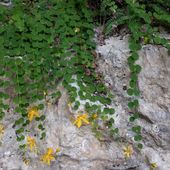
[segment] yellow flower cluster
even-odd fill
[[[47,148],[47,150],[41,157],[41,161],[46,164],[49,165],[52,163],[50,162],[55,160],[55,154],[61,151],[60,150],[58,147],[55,152],[53,149],[54,148]],[[89,117],[87,113],[83,113],[85,114],[80,114],[76,117],[74,122],[72,123],[75,125],[79,128],[83,125],[85,124],[86,125],[90,124],[89,119]],[[28,117],[29,121],[32,121],[34,118],[39,117],[39,113],[38,108],[37,106],[33,106],[28,109]],[[34,138],[30,136],[28,136],[27,139],[27,146],[29,147],[30,151],[35,151],[37,146],[36,142]],[[92,118],[95,119],[97,118],[97,113],[96,113],[92,115]],[[71,107],[72,107],[71,103],[68,103],[68,106]]]
[[[84,124],[88,124],[87,125],[91,123],[88,121],[88,115],[86,112],[85,114],[79,115],[78,115],[73,123],[75,125],[79,128]]]
[[[133,153],[133,149],[132,146],[128,145],[130,146],[124,147],[124,150],[123,148],[125,158],[130,158]]]
[[[154,169],[158,167],[156,163],[155,162],[150,164],[151,169]]]
[[[42,155],[41,159],[43,163],[50,165],[52,160],[53,162],[55,160],[54,153],[53,149],[51,148],[47,148],[47,150],[45,154],[43,155]]]
[[[27,144],[29,147],[31,151],[36,151],[36,145],[37,147],[35,139],[32,137],[28,136],[27,139]]]
[[[96,114],[98,113],[96,113],[91,116],[93,117],[91,118],[96,119],[98,115]]]
[[[38,107],[36,106],[34,106],[28,109],[28,117],[29,121],[32,121],[34,118],[39,116],[39,114]]]
[[[55,153],[54,152],[52,148],[47,148],[47,149],[46,153],[41,156],[41,161],[46,164],[50,165],[52,160],[53,162],[55,159],[54,155],[56,152],[56,155],[59,151],[60,153],[60,148],[57,148]],[[31,151],[36,151],[37,144],[36,143],[35,139],[32,137],[28,136],[27,139],[27,144],[29,147]]]
[[[4,133],[4,125],[2,124],[0,124],[0,138]]]
[[[41,161],[49,165],[50,165],[51,161],[54,161],[55,159],[54,154],[60,152],[60,150],[58,147],[55,152],[54,152],[52,148],[47,148],[47,149],[46,153],[41,156]],[[32,106],[34,107],[30,107],[28,110],[28,117],[29,121],[32,121],[34,118],[39,117],[39,111],[37,106]],[[27,142],[27,146],[29,147],[30,151],[37,151],[37,145],[36,141],[33,137],[29,136],[28,136],[26,140]],[[4,128],[0,126],[0,134],[2,130],[2,134],[4,130]],[[23,161],[27,163],[25,164],[29,164],[27,160],[25,159],[23,159],[27,161]]]

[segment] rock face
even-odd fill
[[[9,6],[13,5],[11,4],[13,3],[9,0],[0,0],[0,5]]]
[[[170,153],[170,91],[170,58],[166,49],[162,47],[158,46],[149,45],[145,45],[139,53],[140,54],[140,58],[138,62],[142,67],[142,71],[139,75],[139,80],[138,82],[141,93],[141,97],[139,100],[140,105],[139,109],[141,116],[137,123],[142,126],[143,130],[144,141],[144,148],[142,151],[142,157],[146,157],[150,162],[156,162],[159,170],[166,170],[170,169],[170,161],[169,157]],[[99,64],[98,70],[104,75],[105,81],[109,88],[116,94],[115,101],[119,105],[116,109],[118,113],[117,124],[124,134],[125,132],[124,128],[128,129],[127,118],[128,112],[127,105],[128,97],[125,90],[128,85],[129,70],[127,64],[127,57],[129,53],[127,40],[129,38],[125,36],[123,39],[120,37],[112,37],[106,40],[104,46],[98,46],[97,50],[100,55],[99,56],[98,64]],[[121,107],[121,113],[118,111]],[[150,169],[146,167],[145,169]]]
[[[122,141],[108,140],[110,141],[99,141],[91,131],[90,126],[85,126],[79,129],[72,124],[72,114],[68,107],[68,97],[66,92],[61,86],[60,89],[62,95],[57,105],[47,105],[44,111],[46,115],[45,125],[47,137],[42,141],[37,139],[37,142],[39,153],[32,153],[28,152],[26,156],[32,161],[27,166],[22,160],[22,156],[17,146],[15,131],[12,127],[13,120],[16,116],[11,109],[3,122],[5,126],[5,132],[1,139],[2,143],[0,146],[0,170],[131,170],[150,170],[150,163],[156,163],[159,170],[170,170],[170,85],[170,59],[166,50],[161,47],[149,45],[144,46],[140,52],[140,58],[138,62],[142,66],[142,70],[139,76],[139,87],[141,92],[140,105],[139,110],[140,108],[141,118],[136,122],[143,127],[142,133],[144,138],[143,141],[144,147],[140,152],[134,149],[134,153],[130,159],[125,159],[123,153],[123,147],[133,143],[132,139],[133,133],[129,129],[131,125],[128,121],[129,115],[129,111],[127,105],[129,98],[126,92],[130,74],[127,63],[127,58],[129,54],[128,43],[128,36],[122,37],[112,37],[106,40],[104,45],[97,47],[96,51],[98,55],[97,60],[98,70],[104,77],[104,81],[110,90],[114,93],[115,97],[113,101],[116,110],[115,117],[115,126],[119,128]],[[40,155],[49,147],[56,148],[60,147],[61,151],[55,161],[49,166],[45,165],[40,162]],[[39,134],[31,134],[33,136]]]
[[[80,129],[74,126],[70,118],[71,113],[70,112],[67,105],[67,95],[66,91],[62,88],[59,89],[62,91],[62,96],[58,102],[58,106],[52,105],[46,107],[45,111],[47,118],[45,124],[47,136],[45,141],[37,141],[38,149],[42,153],[44,153],[47,147],[58,148],[58,147],[62,150],[55,162],[52,163],[50,167],[42,164],[39,159],[40,158],[40,154],[27,153],[27,157],[31,158],[31,162],[27,167],[22,160],[22,156],[17,148],[16,143],[14,130],[12,127],[12,113],[6,117],[6,120],[4,121],[5,127],[5,132],[0,149],[0,169],[5,170],[28,170],[26,169],[33,170],[42,169],[51,170],[92,170],[117,169],[122,169],[134,167],[137,167],[139,163],[133,160],[125,160],[122,151],[122,146],[115,142],[99,142],[91,131],[90,127],[85,126]]]

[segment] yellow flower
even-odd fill
[[[34,150],[36,149],[36,143],[35,139],[29,136],[27,138],[27,144],[32,152]]]
[[[150,165],[152,169],[157,168],[158,167],[156,163],[154,162],[155,163],[151,163]]]
[[[80,32],[80,28],[75,28],[75,33]]]
[[[34,117],[38,117],[39,115],[38,107],[36,106],[34,106],[28,109],[28,117],[29,121],[32,121]]]
[[[54,161],[55,159],[55,157],[53,155],[54,153],[52,148],[47,148],[47,150],[45,154],[43,156],[42,154],[41,160],[44,161],[42,162],[47,164],[50,165],[51,161]]]
[[[81,127],[83,123],[87,124],[91,123],[88,121],[88,114],[86,113],[78,116],[77,117],[74,122],[73,124],[77,126],[79,129]]]
[[[69,106],[71,109],[72,105],[70,101],[68,104],[68,108]]]
[[[56,153],[60,152],[60,148],[57,148],[56,151]]]
[[[0,124],[0,136],[4,134],[4,125],[2,124]]]
[[[124,149],[124,155],[126,158],[130,158],[133,153],[133,149],[130,145],[126,147],[124,147],[123,151]]]
[[[97,118],[97,113],[96,113],[92,115],[92,118],[95,119]]]

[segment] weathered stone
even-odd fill
[[[102,170],[107,167],[118,166],[125,170],[125,167],[132,167],[137,166],[136,163],[128,161],[128,162],[124,159],[122,150],[122,146],[113,141],[114,142],[100,142],[91,131],[91,127],[85,126],[79,129],[73,125],[71,119],[71,114],[68,108],[67,103],[67,95],[66,91],[62,87],[62,95],[58,102],[58,106],[54,105],[49,106],[45,108],[45,112],[47,117],[45,122],[46,132],[47,136],[45,141],[37,141],[38,149],[41,154],[44,153],[47,147],[58,148],[58,146],[61,150],[61,152],[56,160],[50,167],[42,164],[40,161],[40,154],[29,153],[25,155],[30,158],[31,162],[27,167],[22,160],[22,156],[19,151],[16,144],[16,136],[13,128],[12,127],[12,113],[7,116],[4,122],[5,126],[5,132],[0,150],[1,155],[0,156],[0,166],[3,170],[7,169],[8,170],[21,169],[25,170],[29,169],[34,170],[40,169],[53,170],[59,169],[68,170]],[[123,167],[119,162],[123,163]]]
[[[133,146],[133,133],[130,129],[132,125],[128,120],[130,113],[127,106],[129,99],[126,91],[128,87],[130,73],[127,64],[127,58],[129,54],[128,43],[128,35],[123,37],[111,37],[105,41],[104,45],[98,45],[96,52],[98,53],[97,62],[98,66],[97,71],[101,73],[104,77],[104,82],[113,93],[115,96],[113,103],[116,111],[115,116],[115,126],[120,129],[120,140],[111,139],[103,141],[99,141],[92,132],[90,126],[84,126],[79,129],[73,125],[73,121],[72,119],[74,115],[67,106],[68,100],[67,92],[61,87],[60,88],[62,95],[57,105],[46,105],[44,112],[46,115],[45,126],[47,135],[44,141],[39,140],[38,131],[34,133],[33,132],[32,126],[28,127],[32,129],[31,136],[37,135],[36,136],[39,153],[31,153],[27,151],[26,155],[31,161],[29,165],[24,164],[21,153],[18,148],[15,131],[13,124],[13,120],[17,118],[17,115],[13,113],[12,107],[2,123],[5,125],[5,132],[2,138],[2,143],[0,147],[0,170],[107,170],[150,170],[150,163],[156,163],[159,170],[170,170],[170,123],[170,67],[170,59],[166,49],[162,47],[150,45],[145,45],[139,53],[140,54],[140,58],[138,62],[142,67],[142,71],[139,75],[139,86],[141,93],[139,100],[140,105],[139,108],[141,115],[140,119],[137,120],[137,124],[141,125],[143,129],[142,131],[144,148],[140,152],[134,149],[134,153],[130,159],[125,159],[123,153],[123,147],[129,144]],[[59,147],[61,150],[55,162],[52,162],[51,166],[44,165],[40,160],[40,156],[45,152],[47,147],[51,147],[54,149]]]
[[[145,157],[151,157],[150,162],[156,162],[158,165],[158,169],[163,170],[169,169],[170,164],[168,158],[169,153],[170,155],[170,128],[169,124],[170,118],[170,76],[170,58],[166,49],[162,47],[158,46],[149,45],[145,45],[139,53],[140,57],[139,61],[137,63],[142,66],[142,70],[139,76],[139,80],[138,82],[141,93],[141,98],[139,98],[139,110],[141,114],[141,118],[136,122],[143,128],[144,146],[142,156],[137,159],[141,160]],[[129,77],[130,71],[129,73],[127,62],[127,58],[129,54],[127,39],[129,38],[125,36],[123,39],[120,37],[112,37],[106,40],[104,46],[98,46],[97,51],[100,54],[98,58],[98,71],[104,75],[105,81],[109,88],[116,94],[115,101],[118,105],[116,108],[116,112],[118,115],[116,121],[116,125],[122,130],[122,134],[128,133],[126,137],[133,136],[133,132],[132,134],[125,129],[128,129],[130,124],[127,123],[129,112],[127,106],[127,102],[129,98],[126,94],[126,90],[122,89],[127,89],[128,85]],[[138,169],[146,170],[149,169],[146,162],[144,167],[139,167]],[[149,149],[150,154],[147,153]],[[121,107],[121,111],[119,110]]]

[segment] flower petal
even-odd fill
[[[80,120],[78,120],[77,125],[77,126],[79,129],[82,125],[82,121]]]

